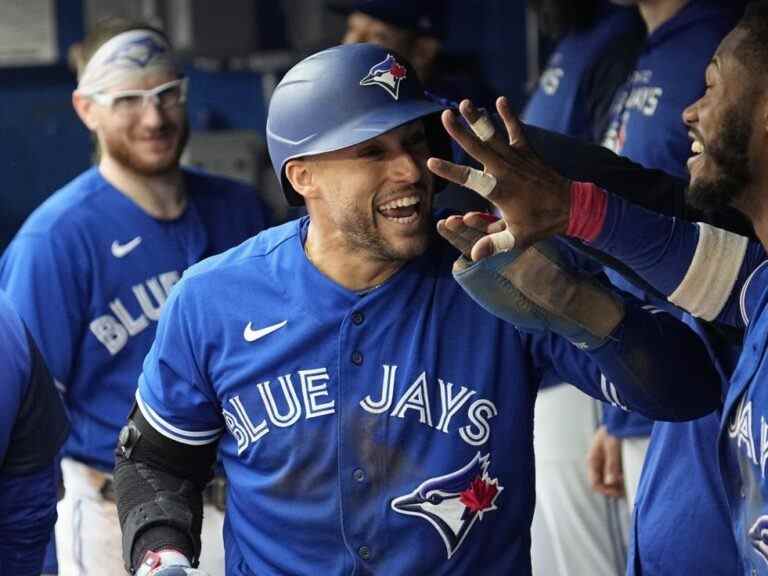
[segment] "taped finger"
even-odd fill
[[[493,138],[496,132],[495,127],[487,115],[483,114],[476,121],[470,124],[470,127],[477,137],[483,142],[487,142]]]
[[[493,175],[489,173],[472,168],[470,168],[463,186],[473,190],[484,197],[488,197],[496,187],[498,182],[497,178]]]
[[[489,236],[494,248],[494,252],[496,253],[509,250],[515,248],[516,240],[513,234],[508,229],[503,231],[494,233]]]

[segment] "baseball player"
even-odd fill
[[[762,199],[766,192],[766,179],[761,168],[765,161],[766,91],[764,76],[768,30],[768,2],[755,2],[734,31],[725,38],[706,71],[707,93],[686,109],[684,116],[694,142],[688,166],[691,172],[690,200],[702,209],[719,209],[732,204],[751,220],[762,246],[705,224],[696,226],[647,213],[591,185],[574,184],[566,195],[554,187],[536,186],[534,204],[520,184],[531,180],[529,153],[517,148],[526,165],[516,162],[516,153],[507,156],[516,166],[504,174],[490,198],[501,206],[521,246],[545,234],[562,232],[574,236],[630,265],[672,302],[701,318],[747,328],[745,343],[726,390],[718,444],[721,476],[740,560],[728,573],[768,574],[768,550],[765,527],[767,487],[764,474],[766,458],[764,367],[766,279],[765,253],[766,237]],[[534,222],[524,215],[532,209],[537,213],[542,203],[552,208],[551,214],[525,229],[521,224]],[[699,548],[720,548],[721,542],[705,531],[699,533]],[[492,251],[486,238],[473,251],[478,258]],[[675,518],[678,525],[697,522],[697,512]],[[536,181],[545,183],[549,177],[538,172]]]
[[[702,345],[687,328],[663,314],[651,314],[590,282],[591,310],[601,311],[578,325],[555,308],[539,314],[563,335],[544,330],[528,335],[485,312],[463,292],[450,273],[458,252],[434,236],[430,200],[439,185],[426,168],[428,156],[449,150],[436,116],[443,107],[426,98],[412,68],[399,56],[368,43],[336,47],[310,56],[289,71],[275,90],[268,114],[267,135],[273,165],[289,202],[306,205],[309,216],[269,230],[238,247],[193,267],[174,289],[167,302],[136,393],[136,404],[121,435],[115,476],[127,567],[142,575],[191,574],[199,553],[200,493],[218,449],[230,483],[225,530],[227,574],[469,573],[530,574],[529,529],[533,508],[532,410],[537,387],[551,378],[568,380],[595,396],[663,418],[694,418],[719,401],[720,387]],[[672,338],[691,354],[696,386],[678,378],[679,356],[656,343]],[[535,260],[521,273],[562,273],[546,259]],[[625,357],[623,350],[658,359],[658,364]]]
[[[0,574],[19,576],[40,576],[45,552],[56,517],[57,484],[54,463],[55,454],[64,442],[69,431],[69,425],[61,400],[43,360],[30,335],[5,295],[0,291],[0,361],[3,367],[2,392],[0,399]]]
[[[0,285],[5,288],[28,326],[63,393],[72,423],[72,433],[63,451],[62,469],[66,494],[60,505],[56,537],[61,575],[122,572],[120,533],[111,475],[114,465],[114,446],[132,402],[141,365],[154,337],[156,321],[172,287],[191,264],[239,243],[266,226],[268,213],[253,189],[243,185],[179,168],[179,158],[188,135],[185,107],[187,80],[178,73],[168,41],[160,32],[137,23],[110,21],[95,29],[83,44],[84,67],[72,99],[74,108],[99,145],[99,162],[55,193],[30,216],[0,260]],[[223,557],[212,536],[207,554],[214,572],[222,572]],[[220,532],[223,515],[211,505],[205,506],[211,532]]]
[[[703,72],[718,44],[735,23],[737,16],[733,3],[719,0],[635,0],[621,4],[635,4],[644,21],[648,33],[634,70],[614,103],[613,119],[603,139],[603,144],[618,154],[624,155],[649,168],[660,169],[681,178],[687,178],[685,163],[688,153],[688,140],[685,127],[680,120],[683,109],[703,93]],[[645,457],[654,423],[635,414],[627,415],[608,408],[604,415],[605,427],[598,436],[594,449],[600,455],[606,443],[620,437],[623,468],[623,482],[606,481],[598,467],[591,469],[599,490],[611,490],[615,484],[623,484],[631,509],[634,505]],[[713,422],[687,425],[701,427],[696,432],[709,439],[716,426]],[[609,271],[609,277],[619,288],[629,291],[634,290],[622,277]],[[635,289],[635,296],[644,296]]]

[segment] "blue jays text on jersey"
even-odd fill
[[[189,265],[240,242],[267,226],[266,210],[252,189],[234,182],[185,170],[184,181],[189,204],[177,220],[163,221],[151,217],[103,178],[96,167],[87,171],[52,196],[31,215],[4,254],[0,266],[0,286],[6,289],[39,345],[49,367],[63,389],[73,428],[64,452],[72,458],[103,470],[112,470],[115,441],[133,397],[141,364],[152,342],[156,323],[169,291]]]
[[[531,96],[521,117],[527,123],[578,138],[599,142],[609,122],[611,104],[618,89],[625,81],[634,64],[636,45],[644,36],[644,27],[635,10],[607,6],[601,8],[601,12],[593,25],[586,29],[571,32],[558,42],[540,78],[537,89]]]
[[[188,271],[169,298],[138,385],[137,402],[145,419],[162,434],[181,443],[200,445],[220,440],[219,452],[230,483],[225,539],[228,575],[299,573],[348,574],[356,570],[386,573],[470,573],[479,566],[496,574],[530,574],[529,531],[533,505],[532,406],[540,383],[549,379],[571,381],[598,398],[628,403],[609,379],[602,379],[595,357],[603,364],[616,356],[612,343],[589,356],[553,334],[525,335],[479,308],[456,284],[450,272],[456,253],[439,241],[378,288],[362,295],[346,290],[323,275],[305,257],[302,244],[308,221],[304,218],[273,229]]]
[[[650,34],[636,64],[635,71],[617,95],[613,107],[613,117],[603,140],[604,145],[618,154],[626,156],[648,168],[659,169],[687,180],[686,162],[690,149],[688,131],[681,118],[684,109],[699,98],[704,93],[704,71],[722,38],[727,34],[736,22],[736,14],[732,7],[710,0],[691,0],[675,15]],[[682,76],[693,81],[681,81]]]

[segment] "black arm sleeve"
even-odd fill
[[[754,233],[748,221],[734,209],[730,208],[715,212],[700,212],[686,204],[687,182],[658,170],[648,169],[603,147],[529,125],[523,125],[523,131],[532,150],[546,163],[568,179],[593,183],[636,204],[657,212],[691,221],[704,222],[736,233],[754,238]]]
[[[116,453],[116,466],[114,476],[118,512],[123,536],[123,554],[126,568],[132,572],[149,549],[155,551],[165,548],[177,549],[190,559],[193,566],[197,565],[201,547],[200,536],[202,520],[202,491],[212,476],[217,454],[217,443],[194,446],[179,443],[160,434],[146,421],[138,408],[134,406],[127,425],[121,432]]]
[[[55,387],[54,382],[34,341],[30,334],[26,332],[31,364],[28,389],[19,411],[11,436],[5,458],[2,463],[3,472],[21,475],[34,473],[43,469],[50,465],[69,434],[70,426],[61,397]]]

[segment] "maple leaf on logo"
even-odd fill
[[[473,512],[479,512],[491,508],[494,499],[498,492],[497,486],[484,481],[480,476],[476,476],[468,489],[460,493],[460,501]]]
[[[405,78],[407,73],[407,69],[403,66],[394,61],[390,68],[390,72],[394,78]]]

